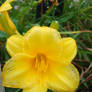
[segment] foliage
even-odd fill
[[[45,0],[44,2],[38,3],[38,0],[17,0],[13,3],[12,4],[14,8],[10,12],[11,19],[14,21],[15,25],[16,23],[17,28],[21,34],[23,34],[29,29],[33,26],[36,25],[48,26],[54,21],[58,21],[59,25],[59,31],[63,37],[69,36],[75,38],[78,46],[78,53],[76,57],[73,62],[80,72],[80,75],[81,79],[79,87],[76,92],[91,92],[92,88],[92,51],[92,14],[92,1],[90,0],[58,0],[58,5],[56,4],[51,3],[49,0]],[[1,48],[0,46],[0,60],[3,61],[2,64],[6,61],[9,57],[5,48],[3,44]],[[4,33],[0,31],[0,44],[5,43],[5,39],[8,37]],[[21,92],[21,90],[9,89],[7,87],[6,92]],[[72,33],[76,31],[81,31],[78,33]],[[1,0],[0,3],[4,2],[4,0]],[[14,91],[9,91],[12,90]],[[47,91],[50,92],[52,91]],[[55,0],[51,0],[53,1]]]

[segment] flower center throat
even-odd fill
[[[41,54],[37,54],[36,58],[35,59],[35,69],[40,72],[46,72],[48,65],[47,60],[45,55]]]

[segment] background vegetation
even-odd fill
[[[57,21],[58,21],[59,25],[59,31],[63,37],[69,36],[74,38],[76,40],[78,47],[78,53],[76,57],[73,62],[73,63],[78,69],[80,73],[80,79],[81,79],[79,87],[76,92],[92,92],[92,30],[92,0],[44,0],[38,3],[38,0],[16,0],[16,2],[12,3],[13,7],[13,8],[10,12],[9,11],[11,19],[13,20],[17,27],[17,28],[21,34],[23,34],[34,25],[49,26],[52,22]],[[3,64],[10,58],[5,48],[5,44],[4,44],[7,38],[7,35],[4,33],[0,31],[0,52],[0,60],[2,64],[2,68],[3,66]],[[4,88],[7,90],[4,92],[21,92],[21,90],[20,89],[16,89]],[[6,0],[0,0],[0,4],[4,2]],[[53,92],[49,90],[48,90],[48,92]],[[1,44],[3,43],[4,45]],[[56,2],[57,1],[59,2]]]

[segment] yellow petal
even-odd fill
[[[15,88],[23,88],[28,87],[32,85],[36,82],[36,77],[37,77],[35,72],[32,67],[33,67],[32,64],[32,60],[33,60],[31,56],[26,54],[21,53],[19,54],[18,54],[12,58],[7,62],[6,63],[3,69],[2,76],[3,82],[3,86]]]
[[[6,0],[6,3],[10,3],[14,1],[15,0]]]
[[[0,30],[7,33],[9,35],[13,34],[17,31],[16,27],[10,18],[7,11],[5,11],[1,13],[0,21],[1,19],[0,24]],[[3,21],[3,22],[2,23],[2,21]]]
[[[49,58],[55,60],[60,59],[61,53],[62,53],[62,49],[60,43],[61,45],[60,40],[61,42],[61,37],[58,31],[55,29],[47,27],[42,27],[36,26],[34,27],[28,31],[25,35],[25,39],[27,40],[30,48],[30,50],[29,50],[31,55],[35,55],[39,53],[46,55],[48,59]]]
[[[49,88],[57,91],[58,92],[74,92],[78,86],[79,84],[79,74],[76,68],[71,64],[65,67],[61,66],[63,65],[52,64],[49,68],[49,70],[47,74],[47,76],[45,80],[46,80]]]
[[[2,27],[0,23],[0,31],[4,31],[3,27]]]
[[[63,46],[63,50],[62,53],[63,53],[61,57],[61,62],[65,63],[66,64],[70,64],[70,63],[74,58],[76,56],[77,50],[77,46],[75,40],[71,38],[62,38],[61,41],[61,45]]]
[[[10,27],[11,27],[12,31],[15,31],[13,32],[17,31],[17,29],[15,25],[10,18],[8,13],[9,12],[6,11],[2,12],[2,15],[3,13],[6,18],[8,22]]]
[[[47,87],[43,87],[45,86],[38,84],[36,84],[34,85],[29,88],[27,88],[23,89],[23,92],[47,92]]]
[[[8,3],[4,3],[0,8],[0,12],[6,11],[12,9],[12,6]]]
[[[17,55],[15,54],[19,53],[25,52],[25,49],[26,45],[25,47],[26,43],[22,36],[20,35],[15,35],[11,36],[10,38],[8,38],[6,46],[8,53],[12,56]]]
[[[5,0],[7,1],[3,3],[5,4],[2,4],[0,8],[0,12],[6,11],[11,9],[13,7],[9,4],[15,0]]]

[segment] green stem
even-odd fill
[[[71,32],[73,31],[67,32],[60,32],[60,34],[76,34],[80,33],[78,34],[83,33],[92,33],[92,31],[88,31],[84,30],[85,31],[75,31]]]

